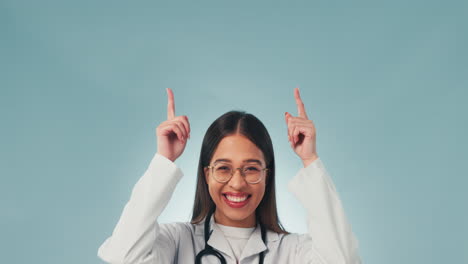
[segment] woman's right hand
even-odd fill
[[[188,138],[190,138],[190,125],[187,116],[175,116],[175,108],[174,95],[171,89],[167,88],[168,101],[167,112],[167,120],[163,122],[156,128],[157,144],[157,153],[164,156],[170,160],[174,162],[183,152],[185,148]]]

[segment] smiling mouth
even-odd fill
[[[224,198],[225,196],[226,198],[229,202],[237,203],[241,203],[245,201],[253,195],[250,195],[236,196],[225,194],[223,194]]]

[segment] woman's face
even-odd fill
[[[239,227],[254,227],[256,224],[255,211],[264,196],[266,179],[266,172],[259,183],[253,184],[247,183],[238,169],[227,183],[221,183],[215,180],[211,175],[211,170],[205,167],[205,176],[208,186],[210,195],[216,206],[216,210],[214,215],[216,222],[223,225]],[[224,137],[218,145],[210,162],[210,167],[219,160],[226,160],[222,163],[228,163],[233,168],[239,168],[251,164],[260,164],[262,168],[266,167],[264,156],[261,150],[248,139],[241,135],[238,134]]]

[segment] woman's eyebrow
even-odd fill
[[[244,162],[242,163],[257,163],[261,165],[263,163],[260,160],[256,159],[247,159],[242,161]],[[232,162],[232,160],[228,159],[218,159],[214,161],[214,163],[223,162],[233,163]]]

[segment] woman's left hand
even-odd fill
[[[295,152],[301,159],[305,167],[306,167],[318,158],[316,147],[316,132],[315,127],[312,121],[308,119],[303,103],[300,97],[299,89],[295,87],[294,94],[298,110],[298,115],[296,118],[286,111],[285,118],[288,130],[288,139],[292,148]]]

